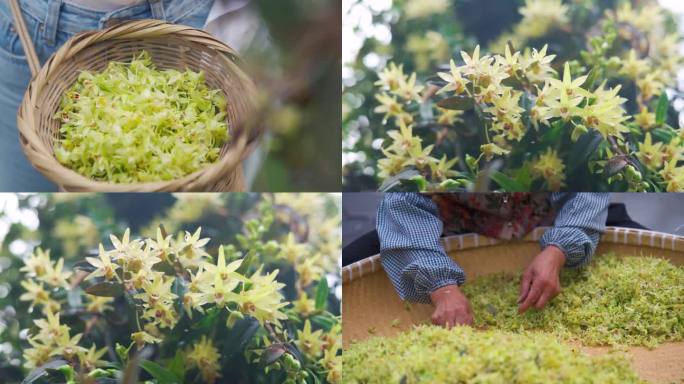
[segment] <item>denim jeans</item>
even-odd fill
[[[57,49],[76,33],[86,30],[103,29],[108,21],[117,20],[155,18],[199,28],[203,26],[214,0],[149,0],[140,4],[105,13],[82,8],[65,3],[61,0],[20,0],[22,13],[41,63],[45,62]],[[3,0],[0,3],[0,192],[15,192],[54,191],[57,187],[32,167],[21,150],[16,122],[17,111],[31,78],[31,74],[23,53],[23,49],[15,28],[7,1]]]

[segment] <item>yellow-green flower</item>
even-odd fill
[[[481,145],[480,150],[488,161],[492,159],[493,157],[507,155],[511,150],[504,149],[493,143],[489,143]]]
[[[403,81],[404,77],[403,69],[403,65],[398,66],[392,62],[378,74],[379,79],[374,83],[375,85],[390,91],[393,92],[399,89],[400,85]]]
[[[296,344],[301,351],[312,359],[317,359],[323,351],[322,330],[312,331],[311,322],[307,319],[302,330],[297,330]]]
[[[213,345],[212,341],[205,336],[202,336],[200,341],[193,343],[192,347],[185,353],[185,359],[191,367],[196,367],[199,371],[205,383],[212,384],[221,376],[220,372],[221,368],[219,364],[220,358],[221,356],[217,348]]]
[[[162,340],[158,338],[151,335],[145,331],[138,331],[140,332],[135,332],[131,334],[131,339],[139,350],[143,348],[147,344],[153,344],[160,343]]]
[[[276,258],[287,260],[290,264],[295,264],[300,258],[305,257],[310,253],[308,244],[304,243],[300,243],[296,241],[294,234],[291,231],[286,237],[286,241],[282,244]]]
[[[656,122],[656,117],[654,113],[649,113],[648,107],[645,106],[641,108],[640,113],[634,117],[635,121],[639,126],[645,130],[649,130],[655,126]]]
[[[636,50],[632,49],[628,53],[626,58],[621,60],[622,66],[619,73],[628,77],[634,80],[638,79],[643,73],[647,73],[649,70],[649,61],[645,59],[640,59],[638,58]]]
[[[673,159],[666,163],[663,169],[659,173],[663,178],[666,184],[666,192],[684,192],[684,167],[678,166],[677,161]]]
[[[255,318],[263,325],[266,322],[276,323],[287,318],[285,314],[281,312],[282,308],[288,304],[284,301],[280,291],[285,285],[274,280],[278,273],[278,269],[269,274],[261,275],[261,268],[249,277],[253,285],[249,290],[243,291],[237,297],[233,296],[236,302],[241,306],[242,312]]]
[[[87,297],[86,311],[93,313],[98,313],[100,314],[107,310],[111,310],[113,308],[109,304],[113,302],[113,298],[109,297],[105,297],[89,295]]]
[[[663,163],[662,143],[653,143],[650,132],[647,132],[645,135],[644,142],[638,144],[637,156],[642,163],[646,166],[652,169],[657,169],[661,167]]]
[[[440,14],[444,12],[449,8],[450,4],[449,0],[423,0],[419,2],[407,2],[403,9],[404,13],[408,19],[419,18],[430,16],[434,14]]]
[[[457,123],[463,122],[463,120],[459,117],[463,115],[464,111],[458,110],[453,110],[437,107],[437,124],[442,125],[451,126]]]
[[[318,264],[318,259],[320,259],[320,254],[316,254],[318,255],[311,256],[299,261],[299,263],[295,265],[295,269],[298,275],[298,280],[303,287],[307,286],[313,282],[319,280],[321,276],[324,272]]]
[[[416,73],[412,73],[408,78],[409,79],[404,78],[400,83],[399,88],[394,93],[406,101],[413,101],[420,102],[421,99],[420,94],[424,88],[424,87],[420,85],[416,85]]]
[[[637,87],[639,88],[641,97],[645,102],[657,95],[660,95],[664,89],[665,85],[662,80],[663,76],[663,72],[655,70],[648,73],[643,77],[637,80]]]
[[[564,186],[565,175],[564,172],[565,166],[562,160],[558,157],[557,152],[553,149],[549,148],[544,153],[539,156],[537,160],[533,164],[532,169],[534,174],[539,177],[542,177],[551,191],[557,191]]]
[[[409,35],[406,45],[406,51],[412,52],[417,72],[423,72],[428,70],[432,62],[444,62],[450,53],[448,42],[441,33],[434,31],[427,31],[424,35],[414,34]]]
[[[443,80],[448,83],[438,91],[437,94],[448,92],[452,92],[457,95],[464,93],[466,88],[465,88],[469,81],[462,77],[462,72],[456,65],[453,59],[450,62],[450,73],[438,72],[437,75]]]
[[[527,0],[524,6],[518,10],[523,17],[523,22],[519,23],[518,32],[529,38],[533,38],[542,36],[553,27],[557,27],[568,23],[568,15],[569,9],[567,5],[563,4],[561,0]]]
[[[92,272],[87,276],[85,280],[97,277],[103,276],[107,280],[112,280],[116,275],[116,271],[119,265],[112,263],[112,262],[108,252],[104,248],[102,244],[99,244],[99,254],[98,258],[86,257],[86,260],[93,266],[97,268],[96,270]]]
[[[438,181],[443,181],[453,176],[456,176],[460,173],[452,168],[458,163],[458,158],[454,158],[448,161],[446,155],[443,155],[441,159],[437,162],[430,162],[429,164],[431,175],[433,180]]]
[[[587,80],[588,76],[581,76],[573,80],[571,74],[569,62],[565,63],[563,78],[562,80],[552,79],[549,80],[551,87],[556,90],[561,96],[564,95],[571,99],[579,97],[588,97],[592,95],[589,92],[581,87]]]
[[[24,266],[20,268],[20,271],[26,273],[28,277],[40,277],[44,276],[47,272],[48,266],[52,265],[51,264],[50,255],[50,251],[48,250],[44,252],[41,248],[36,248],[32,254],[28,258],[24,259]]]
[[[32,280],[25,280],[20,283],[21,285],[27,292],[24,293],[18,298],[22,301],[31,301],[31,307],[34,307],[38,305],[47,305],[51,300],[48,291],[43,287],[42,283],[37,283]]]
[[[531,82],[540,84],[549,81],[556,72],[551,66],[551,62],[555,59],[556,55],[546,55],[548,47],[546,44],[539,52],[536,48],[533,48],[531,54],[526,51],[522,59],[522,64],[525,75]]]
[[[594,102],[578,111],[578,116],[582,117],[585,125],[596,130],[606,139],[608,136],[621,137],[623,133],[630,131],[623,123],[628,118],[621,106],[626,102],[626,99],[619,97],[618,93],[622,86],[618,86],[612,89],[605,89],[606,81],[593,93]]]
[[[90,349],[83,349],[78,351],[78,355],[79,361],[82,367],[84,367],[86,371],[90,371],[106,363],[107,362],[100,359],[107,351],[106,347],[98,350],[95,344],[93,344]]]
[[[310,314],[315,311],[315,300],[309,298],[306,292],[302,291],[298,299],[292,302],[294,309],[304,317],[308,316]]]
[[[395,117],[399,121],[409,124],[413,121],[412,115],[404,111],[403,105],[397,101],[396,97],[390,95],[386,93],[382,93],[375,96],[376,100],[381,104],[374,109],[374,113],[384,114],[383,121],[385,122],[391,117]]]

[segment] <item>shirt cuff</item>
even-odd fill
[[[430,294],[438,289],[448,285],[462,285],[465,281],[465,274],[462,268],[457,264],[447,255],[442,254],[438,255],[425,255],[421,257],[417,257],[415,262],[408,268],[406,272],[414,270],[413,278],[414,288],[419,302],[431,303]]]
[[[540,240],[540,246],[543,249],[549,246],[556,246],[566,255],[565,266],[571,268],[579,267],[588,262],[592,251],[590,245],[584,235],[579,230],[570,228],[551,228],[544,233]]]

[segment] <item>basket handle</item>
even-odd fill
[[[22,15],[20,6],[18,0],[10,0],[9,2],[15,25],[15,27],[20,38],[31,73],[35,77],[38,73],[40,69],[40,63],[26,25]]]

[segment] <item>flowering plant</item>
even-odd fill
[[[338,222],[324,197],[319,195],[262,199],[258,195],[237,194],[226,203],[220,195],[177,195],[178,202],[141,230],[151,235],[135,238],[129,229],[120,236],[111,235],[107,246],[101,244],[96,252],[69,268],[64,258],[53,259],[49,252],[37,248],[24,261],[21,301],[28,303],[35,325],[25,331],[27,345],[21,358],[25,368],[31,371],[24,381],[46,380],[50,382],[137,382],[139,368],[155,383],[183,382],[260,382],[287,383],[340,382],[341,376],[340,345],[341,329],[332,293],[325,274],[337,268],[336,255],[339,251]],[[189,231],[177,229],[228,207],[235,213],[241,210],[249,213],[225,228],[238,224],[239,231],[229,243],[212,245],[199,228]],[[319,225],[321,232],[310,236],[301,232],[311,224]],[[156,224],[157,220],[167,220],[175,235]],[[304,199],[310,203],[306,210],[296,209]]]
[[[523,19],[491,44],[490,50],[500,54],[486,54],[480,46],[469,52],[462,51],[459,59],[452,59],[449,65],[421,82],[416,73],[405,73],[403,64],[389,63],[378,75],[375,112],[382,115],[386,132],[379,149],[382,154],[376,165],[378,177],[383,181],[382,190],[452,191],[457,190],[503,190],[508,191],[553,190],[594,191],[607,190],[630,191],[684,191],[684,134],[677,126],[673,110],[674,99],[665,88],[674,86],[683,59],[677,49],[679,37],[667,12],[652,1],[635,7],[628,0],[602,13],[590,12],[599,6],[592,1],[565,3],[558,0],[527,0],[520,10]],[[587,33],[577,33],[583,28],[589,29]]]

